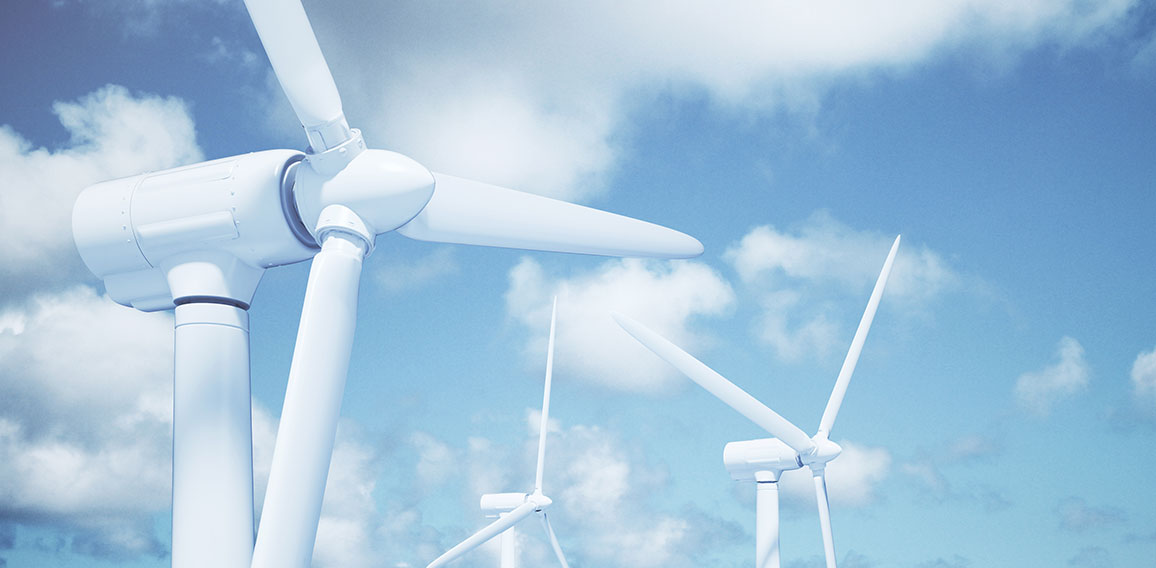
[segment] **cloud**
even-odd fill
[[[351,423],[345,422],[340,425],[328,475],[313,557],[313,565],[323,568],[330,567],[357,568],[379,566],[381,542],[376,534],[381,521],[373,494],[380,471],[379,460],[371,447],[361,442],[351,431]]]
[[[411,155],[435,169],[556,196],[577,197],[598,193],[623,149],[623,130],[634,110],[651,104],[657,94],[672,91],[685,98],[705,96],[716,108],[769,112],[777,108],[813,109],[828,89],[844,82],[897,74],[957,51],[998,66],[1038,46],[1075,46],[1114,32],[1128,16],[1134,0],[1089,3],[1078,0],[1010,4],[993,0],[954,0],[927,4],[882,0],[864,3],[826,2],[808,5],[747,1],[728,4],[726,11],[694,2],[622,4],[605,0],[575,4],[556,2],[524,6],[490,0],[463,5],[410,1],[386,3],[364,2],[332,3],[312,8],[309,15],[342,90],[349,116],[373,139]],[[389,56],[367,58],[366,52]]]
[[[551,434],[546,455],[544,489],[556,504],[548,511],[563,550],[572,564],[617,567],[698,566],[719,548],[746,538],[741,527],[692,508],[675,514],[664,510],[664,500],[655,500],[670,483],[663,469],[648,463],[624,443],[618,434],[603,427],[578,424],[568,426],[551,419]],[[503,446],[482,438],[472,438],[461,455],[468,473],[461,501],[462,518],[452,520],[465,526],[425,562],[488,523],[478,510],[478,497],[484,493],[531,490],[534,481],[540,416],[534,409],[526,409],[526,438],[517,446]],[[518,530],[519,554],[524,565],[546,565],[555,561],[538,523],[531,519]],[[495,545],[481,548],[475,555],[495,556]]]
[[[72,241],[71,220],[73,202],[82,189],[97,182],[202,160],[202,154],[195,141],[195,130],[187,105],[179,99],[145,94],[133,95],[124,87],[109,85],[73,102],[56,102],[52,109],[71,136],[65,147],[56,149],[38,148],[7,126],[0,126],[0,175],[5,181],[0,193],[0,297],[16,300],[38,290],[59,289],[91,277],[83,265]]]
[[[431,253],[413,262],[408,262],[390,259],[373,271],[373,279],[383,290],[389,293],[396,293],[424,287],[437,280],[457,273],[460,269],[452,247],[438,247]]]
[[[550,277],[535,260],[525,258],[509,272],[509,287],[506,293],[507,313],[533,333],[526,350],[537,361],[545,354],[552,295],[558,295],[558,316],[556,336],[556,372],[572,374],[583,380],[614,389],[644,392],[662,391],[683,383],[679,375],[620,329],[609,315],[611,311],[621,311],[640,321],[684,348],[692,351],[703,346],[705,340],[688,329],[691,321],[697,317],[721,315],[731,308],[735,298],[730,286],[720,275],[704,264],[684,261],[666,262],[635,260],[610,260],[592,271],[568,277]]]
[[[1050,411],[1052,405],[1060,400],[1086,389],[1089,381],[1090,369],[1084,357],[1084,349],[1075,339],[1065,336],[1059,340],[1056,354],[1057,362],[1038,371],[1024,373],[1018,377],[1015,386],[1015,394],[1019,403],[1025,408],[1040,416],[1046,416]]]
[[[876,502],[880,496],[880,488],[890,472],[892,457],[889,451],[881,447],[871,447],[840,440],[843,453],[827,466],[826,477],[830,505],[834,508],[860,508]],[[811,470],[804,468],[800,470],[785,472],[780,482],[784,501],[790,501],[794,507],[806,507],[812,509],[816,508],[815,493]]]
[[[51,529],[69,537],[71,552],[115,560],[144,555],[158,557],[167,553],[167,546],[158,540],[153,527],[153,516],[169,507],[171,467],[172,316],[142,313],[119,306],[83,286],[55,295],[36,295],[25,307],[8,309],[19,314],[21,328],[0,333],[0,520]]]
[[[1140,352],[1133,364],[1130,375],[1134,396],[1137,401],[1156,407],[1156,347],[1152,351]]]
[[[790,231],[780,231],[769,225],[755,227],[727,250],[724,257],[735,269],[742,281],[758,294],[762,312],[756,333],[784,359],[797,360],[807,355],[831,356],[846,343],[851,334],[850,314],[860,316],[895,236],[868,231],[858,231],[839,222],[824,212],[818,212]],[[883,302],[890,309],[917,310],[956,286],[961,278],[938,253],[909,241],[901,246],[888,282]]]
[[[457,454],[451,447],[429,434],[422,432],[414,432],[410,438],[410,442],[418,452],[419,458],[416,466],[417,482],[418,486],[428,489],[435,487],[448,480],[456,473]]]
[[[950,559],[940,558],[918,564],[916,568],[967,568],[974,563],[968,558],[958,555],[953,555]]]
[[[1121,524],[1126,520],[1126,514],[1122,510],[1112,507],[1097,507],[1089,505],[1084,499],[1076,497],[1069,497],[1060,502],[1057,509],[1060,525],[1064,530],[1081,533]]]

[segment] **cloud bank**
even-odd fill
[[[631,3],[607,2],[513,4],[491,0],[446,4],[411,1],[312,3],[306,6],[354,123],[366,130],[368,141],[407,153],[435,169],[558,197],[581,198],[599,194],[629,143],[627,128],[631,115],[668,92],[684,99],[703,98],[724,111],[764,113],[785,108],[810,112],[819,106],[827,89],[844,82],[899,74],[957,51],[993,67],[1005,66],[1021,53],[1044,46],[1064,49],[1109,37],[1122,29],[1135,0],[1090,3],[1079,0],[1008,2],[991,0],[820,2],[803,5],[746,1],[728,3],[725,8],[693,2]]]

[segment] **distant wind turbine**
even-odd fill
[[[734,480],[757,482],[756,513],[756,568],[779,568],[779,499],[777,483],[782,472],[807,467],[812,470],[827,568],[836,568],[836,563],[825,475],[826,465],[841,454],[842,448],[830,440],[829,436],[880,301],[900,243],[897,236],[885,261],[835,384],[815,435],[809,437],[799,428],[677,346],[635,320],[618,313],[612,314],[620,326],[641,343],[726,404],[774,436],[770,438],[727,443],[724,449],[724,463]]]
[[[445,565],[501,534],[500,568],[516,568],[516,525],[537,512],[552,547],[563,568],[569,567],[545,511],[553,501],[542,493],[545,445],[547,435],[553,361],[557,299],[555,298],[552,310],[543,401],[539,429],[538,455],[534,489],[531,493],[508,493],[484,494],[481,498],[481,508],[490,516],[498,516],[496,520],[446,552],[429,564],[427,568],[435,568]]]

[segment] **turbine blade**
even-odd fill
[[[333,448],[354,333],[359,283],[365,246],[334,233],[324,243],[312,263],[284,401],[252,564],[254,568],[305,568],[310,565]]]
[[[674,230],[627,217],[570,203],[434,172],[436,185],[433,196],[424,209],[397,231],[403,235],[417,240],[534,250],[612,256],[670,258],[691,258],[703,253],[702,244],[694,238]]]
[[[560,563],[563,568],[569,568],[568,562],[567,562],[556,537],[556,535],[548,518],[544,511],[539,514],[551,545]]]
[[[275,73],[294,111],[309,135],[315,151],[321,151],[332,147],[349,138],[349,130],[343,113],[341,100],[329,68],[321,51],[300,0],[244,0],[248,11]],[[326,139],[320,148],[313,133],[321,133]]]
[[[654,353],[690,378],[723,402],[788,445],[798,453],[810,452],[815,446],[813,441],[799,428],[776,413],[743,390],[680,348],[638,322],[622,314],[614,313],[612,315],[622,328]]]
[[[812,471],[818,506],[819,516],[827,568],[836,568],[836,558],[833,540],[833,535],[831,525],[829,504],[824,471],[823,469]]]
[[[843,364],[824,412],[818,429],[819,433],[829,435],[845,395],[881,298],[901,241],[901,235],[896,237],[885,261]]]
[[[535,484],[535,493],[541,493],[543,480],[544,456],[547,433],[552,375],[555,333],[557,298],[555,297],[553,302],[548,347],[544,393],[541,416]]]
[[[486,542],[513,526],[534,512],[537,506],[534,502],[526,502],[493,522],[472,535],[440,556],[428,565],[427,568],[434,568],[445,565]]]

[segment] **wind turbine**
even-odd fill
[[[531,493],[508,493],[484,494],[481,498],[481,507],[488,517],[496,516],[497,520],[488,525],[449,550],[430,563],[426,568],[435,568],[445,565],[501,534],[500,568],[516,568],[516,525],[533,514],[537,512],[553,550],[563,568],[569,567],[545,511],[553,501],[542,493],[545,444],[547,435],[553,361],[557,301],[555,297],[552,310],[542,410],[540,422],[537,464],[534,489]]]
[[[778,568],[780,564],[779,543],[779,500],[777,483],[782,473],[806,466],[811,470],[815,489],[827,568],[836,568],[836,563],[825,475],[826,465],[843,451],[829,436],[880,301],[900,243],[897,236],[884,263],[826,406],[816,433],[809,437],[799,428],[677,346],[635,320],[618,313],[612,314],[619,325],[642,344],[729,406],[771,434],[774,438],[727,443],[724,449],[724,463],[734,480],[756,482],[756,568]]]
[[[310,563],[351,350],[362,264],[380,234],[394,231],[416,240],[599,255],[689,258],[702,253],[699,241],[671,229],[581,206],[433,172],[402,154],[367,147],[359,131],[349,126],[333,79],[299,0],[245,0],[248,11],[278,79],[304,129],[310,147],[307,154],[291,150],[262,151],[99,183],[81,192],[73,209],[73,234],[87,268],[103,280],[112,300],[144,311],[175,310],[172,558],[174,567],[305,567]],[[254,544],[248,309],[265,269],[312,259],[259,533]]]

